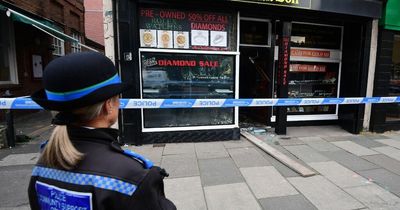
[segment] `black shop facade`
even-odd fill
[[[163,99],[209,99],[223,100],[227,98],[311,98],[364,97],[367,83],[372,20],[380,17],[381,9],[381,1],[353,0],[342,1],[330,0],[307,0],[189,1],[149,1],[117,0],[113,2],[115,33],[115,52],[123,81],[132,83],[134,87],[124,94],[122,98]],[[363,105],[334,105],[283,107],[210,108],[206,105],[202,108],[152,109],[137,110],[133,109],[123,109],[120,119],[120,128],[124,142],[139,144],[170,142],[231,140],[240,138],[240,127],[254,124],[274,127],[278,133],[285,134],[287,126],[304,125],[337,124],[352,133],[359,133],[362,128],[364,109]]]

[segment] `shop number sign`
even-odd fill
[[[140,8],[139,12],[140,16],[139,26],[140,30],[140,43],[141,47],[154,48],[165,48],[184,49],[205,50],[235,51],[236,45],[236,30],[235,28],[236,18],[233,14],[197,11],[184,11],[171,9],[153,8]]]

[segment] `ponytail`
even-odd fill
[[[57,168],[69,170],[74,168],[79,162],[83,158],[83,154],[78,151],[73,145],[69,138],[67,131],[67,126],[63,125],[58,125],[60,126],[56,126],[53,132],[50,137],[49,141],[46,146],[41,156],[41,160],[45,165],[53,168]]]
[[[47,144],[44,149],[40,158],[40,162],[49,167],[53,168],[57,168],[66,170],[70,170],[76,167],[79,162],[84,158],[84,154],[80,152],[75,148],[70,139],[68,134],[66,125],[57,125],[53,131]],[[84,125],[84,124],[93,119],[101,115],[102,108],[105,102],[103,102],[93,105],[75,110],[73,113],[74,115],[79,116],[80,123]],[[114,100],[118,99],[118,95],[116,98],[114,97],[110,100]]]

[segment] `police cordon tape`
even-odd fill
[[[400,103],[400,96],[396,97],[360,97],[338,98],[290,98],[268,99],[120,99],[120,109],[139,109],[144,108],[149,109],[172,108],[208,108],[217,107],[221,108],[232,107],[258,107],[281,106],[295,106],[318,105],[354,104],[393,103]],[[19,97],[17,98],[0,98],[0,109],[24,110],[43,109],[28,97]]]

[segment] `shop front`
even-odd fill
[[[333,0],[237,1],[191,1],[189,5],[186,1],[139,1],[119,0],[115,2],[118,36],[116,40],[120,57],[119,63],[123,80],[131,82],[136,86],[123,96],[124,98],[161,99],[216,99],[213,103],[220,103],[227,98],[329,98],[365,96],[372,20],[380,17],[381,1],[350,0],[338,2]],[[124,140],[138,144],[161,142],[206,141],[230,139],[238,139],[240,125],[256,123],[285,130],[287,125],[306,124],[338,124],[350,132],[357,133],[362,129],[363,105],[340,106],[336,105],[287,107],[279,108],[266,107],[260,108],[208,108],[211,104],[201,104],[199,108],[124,110],[121,119]]]
[[[377,64],[375,76],[374,95],[385,96],[400,96],[400,15],[399,11],[400,5],[400,1],[389,0],[384,7],[384,11],[380,23],[378,39],[378,45]],[[375,132],[381,132],[393,130],[400,130],[400,106],[397,104],[373,105],[371,116],[371,130]]]

